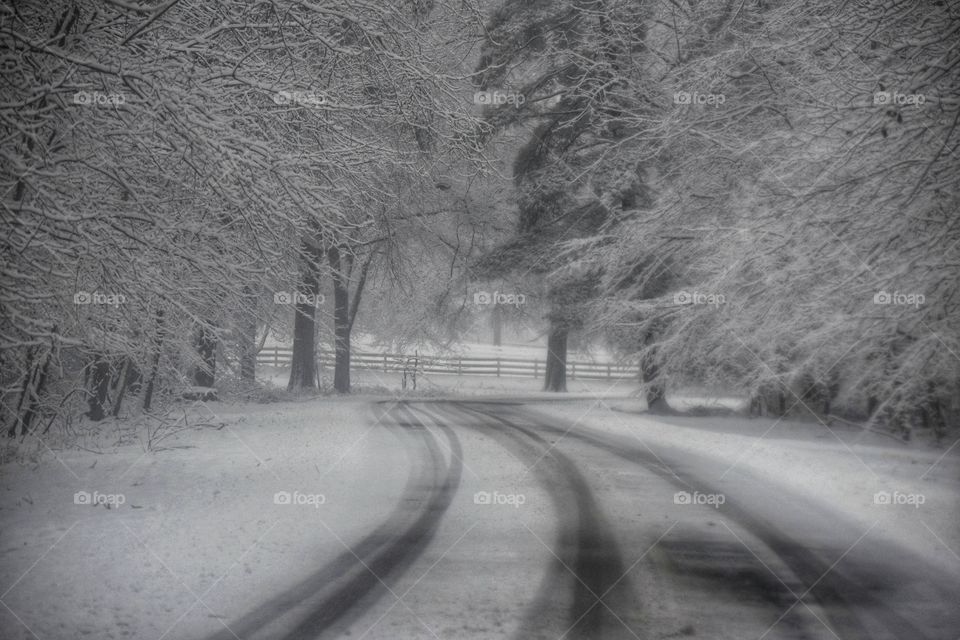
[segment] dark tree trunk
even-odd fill
[[[660,370],[657,361],[656,346],[647,352],[641,364],[642,381],[646,389],[646,400],[649,412],[653,413],[666,414],[673,412],[666,399],[666,387],[660,375]],[[644,341],[645,346],[649,347],[655,343],[656,333],[652,331],[646,334]]]
[[[159,364],[161,356],[163,344],[163,310],[157,310],[156,315],[156,332],[154,340],[151,368],[144,395],[143,410],[150,411],[157,376],[159,371]]]
[[[128,360],[129,366],[124,383],[127,389],[136,395],[140,391],[142,384],[142,374],[135,362]]]
[[[335,289],[335,354],[334,387],[338,393],[349,393],[351,389],[350,367],[351,363],[351,330],[349,324],[344,322],[340,310],[340,303],[336,294],[341,292]]]
[[[328,250],[328,258],[333,282],[334,296],[335,369],[334,376],[334,388],[339,393],[349,393],[351,389],[350,371],[351,359],[351,334],[370,267],[377,252],[372,251],[368,254],[361,267],[351,299],[349,286],[354,272],[354,262],[355,254],[350,252],[342,256],[340,247],[334,246]]]
[[[27,402],[30,392],[31,385],[34,374],[34,360],[36,352],[36,347],[28,347],[25,357],[24,377],[16,409],[13,413],[13,418],[8,431],[8,437],[15,437],[17,434],[17,430],[22,421],[23,409]]]
[[[493,345],[498,347],[502,345],[503,314],[500,305],[494,304],[491,310],[491,320],[493,335]]]
[[[838,395],[840,388],[839,378],[835,373],[831,373],[825,386],[825,393],[823,405],[823,411],[824,415],[830,415],[834,400]]]
[[[320,259],[320,250],[312,243],[304,241],[301,248],[306,256],[301,285],[298,289],[299,296],[295,304],[294,333],[293,350],[288,391],[317,388],[315,353],[316,315],[316,303],[320,295],[319,275]]]
[[[149,411],[151,407],[155,386],[156,377],[158,373],[160,356],[160,352],[158,349],[153,355],[153,361],[151,365],[151,372],[150,377],[147,383],[144,395],[143,408],[144,411]]]
[[[106,415],[104,407],[106,403],[109,389],[111,374],[110,365],[104,356],[98,355],[95,361],[92,365],[92,369],[90,378],[91,388],[89,391],[88,402],[89,409],[86,415],[93,421],[101,421]]]
[[[646,400],[648,407],[648,411],[652,413],[669,413],[672,411],[666,399],[666,392],[665,387],[659,379],[659,366],[651,359],[643,364],[643,382],[646,388]]]
[[[257,352],[257,327],[256,316],[252,310],[257,299],[251,287],[244,287],[244,294],[249,306],[243,311],[239,321],[240,325],[239,333],[240,373],[241,380],[251,383],[255,381]]]
[[[216,337],[212,329],[201,325],[196,337],[195,344],[201,362],[194,370],[194,381],[197,386],[204,387],[213,387],[215,382],[216,356]]]
[[[350,373],[351,345],[350,341],[352,325],[350,315],[348,282],[347,277],[343,272],[344,266],[341,259],[340,250],[336,247],[330,247],[328,257],[332,272],[334,299],[334,326],[335,350],[334,389],[339,393],[349,393],[351,386]]]
[[[42,365],[28,365],[28,374],[25,379],[20,398],[13,422],[8,432],[8,437],[16,437],[19,426],[19,436],[25,436],[29,430],[38,410],[39,400],[47,379],[51,359],[53,354],[50,350],[45,356]],[[29,363],[33,361],[34,350],[27,358]]]
[[[316,309],[315,305],[304,302],[295,304],[294,336],[290,378],[288,384],[288,390],[292,391],[300,389],[317,389],[316,374],[316,367],[314,359],[315,351],[315,341]]]
[[[31,389],[31,394],[28,400],[28,406],[21,422],[21,436],[26,435],[38,410],[39,401],[48,376],[49,366],[53,355],[52,351],[47,353],[45,360],[40,370],[38,379]]]
[[[111,415],[116,418],[119,414],[126,391],[128,387],[128,380],[130,368],[132,363],[129,358],[124,358],[124,362],[118,377],[115,387],[116,393],[116,397],[113,403]]]
[[[566,392],[566,370],[568,330],[564,328],[558,328],[552,325],[548,338],[544,391]]]
[[[750,402],[751,405],[750,414],[760,416],[775,416],[782,417],[786,415],[787,409],[787,398],[780,381],[768,380],[759,384]]]

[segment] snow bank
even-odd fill
[[[333,557],[344,548],[321,523],[321,519],[348,544],[366,533],[395,505],[407,475],[406,458],[389,432],[375,425],[368,407],[357,398],[266,405],[207,405],[217,416],[204,422],[226,426],[179,433],[161,442],[164,450],[149,453],[137,444],[114,447],[104,454],[81,451],[49,452],[41,462],[27,466],[8,464],[1,467],[4,490],[0,499],[4,539],[0,580],[4,587],[0,624],[6,638],[189,638],[221,630],[222,624],[262,603],[263,594],[277,592],[316,567],[312,559]],[[371,475],[382,481],[370,486]]]
[[[837,425],[827,427],[818,423],[736,417],[711,418],[665,417],[637,414],[638,402],[599,399],[536,405],[536,410],[580,425],[638,439],[656,451],[659,444],[719,460],[721,470],[746,469],[754,476],[788,485],[792,489],[854,519],[865,529],[879,520],[875,532],[935,562],[960,572],[960,444],[953,442],[941,447],[920,443],[902,444],[881,435]],[[723,473],[704,481],[723,482]]]

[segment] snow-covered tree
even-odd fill
[[[614,243],[598,237],[595,255],[604,261],[606,299],[594,320],[600,327],[631,326],[638,342],[655,326],[658,337],[644,348],[667,375],[680,379],[734,381],[755,396],[755,408],[781,414],[794,407],[864,415],[896,427],[919,423],[938,428],[957,423],[960,341],[956,321],[958,244],[956,139],[958,74],[953,39],[960,15],[946,3],[926,7],[890,2],[738,5],[710,3],[662,6],[646,41],[656,55],[660,116],[641,108],[627,116],[656,157],[654,206],[623,219],[611,232]],[[665,269],[674,283],[667,291],[644,291],[644,282]],[[635,286],[624,292],[623,276],[629,274]]]
[[[330,271],[313,253],[353,240],[364,221],[351,217],[360,196],[374,191],[369,165],[416,173],[409,150],[383,143],[383,131],[406,131],[411,139],[470,152],[474,122],[462,108],[431,21],[455,24],[466,4],[433,3],[431,10],[404,2],[357,6],[345,3],[178,2],[158,9],[135,3],[58,2],[5,6],[0,21],[4,66],[0,121],[5,141],[0,177],[4,187],[0,335],[4,418],[22,433],[50,381],[51,362],[61,364],[65,348],[86,374],[91,416],[103,416],[108,396],[103,378],[134,368],[146,378],[145,405],[158,375],[186,384],[189,377],[210,384],[217,352],[242,362],[247,379],[253,374],[256,326],[271,319],[260,299],[304,289],[313,264],[317,282]],[[312,379],[304,375],[295,386],[310,386]]]

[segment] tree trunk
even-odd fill
[[[290,377],[288,385],[288,391],[317,388],[316,364],[315,360],[316,304],[320,294],[319,275],[319,250],[314,244],[304,241],[301,246],[306,257],[301,285],[298,290],[299,295],[295,304],[294,335]]]
[[[156,313],[156,331],[153,348],[153,355],[149,377],[144,394],[143,411],[150,411],[155,386],[155,382],[158,374],[163,342],[163,313],[162,309],[158,309]]]
[[[52,351],[48,351],[44,358],[42,366],[30,366],[21,394],[14,420],[8,432],[8,437],[16,437],[19,426],[19,433],[21,437],[26,435],[38,410],[39,399],[45,385],[49,369],[49,365],[52,358]],[[28,361],[32,361],[32,356],[28,354]]]
[[[8,431],[8,437],[15,437],[17,434],[17,430],[22,421],[23,409],[28,399],[34,374],[34,358],[36,354],[37,347],[28,347],[26,351],[23,382],[18,401],[17,406],[13,413],[13,418]]]
[[[665,387],[658,378],[659,374],[659,367],[654,363],[647,362],[643,368],[643,382],[646,388],[646,400],[648,407],[648,411],[652,413],[670,413],[671,409],[666,399]]]
[[[666,401],[666,388],[660,376],[659,366],[656,361],[657,357],[655,351],[648,351],[641,364],[642,374],[642,381],[646,390],[646,400],[649,412],[664,414],[671,413],[672,409]],[[648,346],[654,342],[656,336],[652,333],[648,333],[644,343]]]
[[[194,370],[194,381],[197,386],[204,387],[213,387],[215,380],[216,356],[216,337],[213,331],[209,327],[201,326],[196,337],[195,345],[201,362]]]
[[[128,387],[128,380],[131,363],[130,358],[124,358],[123,365],[118,376],[117,384],[115,385],[116,393],[116,397],[114,401],[111,414],[114,418],[118,417],[126,391]]]
[[[31,395],[28,401],[27,410],[24,415],[21,422],[21,436],[25,436],[29,430],[33,420],[39,408],[40,397],[43,391],[48,375],[50,363],[53,355],[52,350],[47,354],[39,373],[39,377],[31,390]]]
[[[106,415],[104,408],[107,398],[111,376],[110,365],[104,356],[98,354],[95,361],[92,366],[91,381],[91,389],[89,392],[88,403],[89,409],[86,415],[93,421],[101,421]]]
[[[493,333],[493,345],[498,347],[502,345],[503,314],[500,305],[494,304],[491,310],[491,321]]]
[[[328,252],[329,263],[332,271],[334,298],[334,326],[335,350],[334,389],[339,393],[349,393],[351,386],[350,373],[351,345],[350,341],[352,325],[350,316],[348,280],[344,273],[339,248],[331,247]]]
[[[257,302],[252,287],[244,286],[244,295],[249,307],[243,311],[239,321],[239,329],[240,377],[243,382],[254,383],[255,379],[257,352],[257,328],[256,315],[253,311],[253,305]]]
[[[558,328],[552,325],[548,337],[548,349],[546,361],[545,381],[544,390],[548,391],[567,392],[566,378],[567,342],[568,332],[567,328]]]

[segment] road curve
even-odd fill
[[[448,427],[440,427],[453,454],[448,463],[434,435],[403,406],[393,406],[378,422],[390,428],[409,457],[411,472],[398,505],[384,522],[361,540],[302,580],[266,601],[206,640],[254,640],[258,638],[301,640],[339,637],[342,630],[359,617],[377,600],[388,594],[388,584],[408,569],[430,543],[440,520],[458,489],[462,473],[462,454],[457,436]]]
[[[953,576],[868,533],[825,505],[812,503],[771,482],[760,482],[741,469],[726,472],[723,462],[607,433],[537,413],[516,402],[444,400],[378,403],[379,423],[395,436],[411,467],[407,482],[394,510],[371,532],[333,559],[319,561],[319,569],[204,640],[256,639],[383,638],[645,639],[678,637],[799,639],[804,638],[957,640],[960,635],[960,582]],[[462,492],[465,467],[474,477],[473,486],[482,488],[511,474],[519,491],[544,499],[527,510],[482,510]],[[419,623],[416,628],[399,621],[379,625],[414,586],[422,617],[405,605]],[[723,507],[693,507],[674,504],[674,490],[725,495]],[[502,565],[488,546],[494,535],[512,561]],[[489,625],[481,620],[492,612],[500,618]]]
[[[637,634],[617,619],[616,609],[623,611],[636,606],[636,596],[631,590],[625,564],[613,531],[597,503],[588,482],[571,458],[558,451],[550,451],[550,445],[532,430],[521,427],[493,414],[462,403],[448,403],[440,408],[452,423],[488,434],[519,459],[550,492],[556,513],[565,515],[557,525],[556,537],[552,547],[556,557],[544,574],[541,585],[528,608],[522,625],[515,634],[516,638],[556,638],[561,635],[571,638],[630,638]],[[558,629],[552,629],[544,621],[558,599],[569,601],[565,618],[557,621]]]
[[[862,539],[863,530],[823,505],[812,504],[782,488],[748,478],[741,498],[736,481],[717,487],[706,479],[718,475],[707,472],[716,462],[667,449],[655,451],[633,439],[613,436],[579,424],[565,423],[529,411],[516,404],[478,403],[455,403],[506,427],[529,433],[558,438],[555,449],[581,450],[585,446],[605,452],[608,456],[643,468],[680,489],[708,494],[725,493],[726,499],[721,514],[754,536],[793,573],[799,582],[788,586],[767,578],[759,587],[802,597],[801,602],[815,604],[825,615],[822,624],[841,638],[955,640],[960,636],[960,584],[956,578],[889,543],[873,538]],[[703,554],[702,541],[665,540],[661,544],[667,555],[694,556]],[[737,590],[744,576],[736,571],[721,572],[712,577],[719,587]],[[781,597],[772,597],[772,606],[781,606]]]

